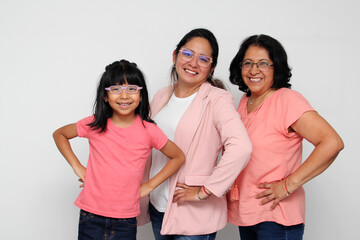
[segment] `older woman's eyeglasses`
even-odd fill
[[[139,90],[143,88],[136,85],[128,85],[126,86],[114,85],[106,88],[104,89],[110,91],[110,93],[117,94],[121,94],[124,89],[128,94],[134,94],[138,93]]]
[[[196,55],[199,66],[206,67],[210,65],[213,62],[211,57],[209,57],[205,55],[197,54],[192,51],[188,49],[180,49],[179,51],[181,58],[185,61],[191,61]]]
[[[241,63],[241,69],[245,71],[252,69],[253,65],[256,65],[259,71],[267,71],[272,67],[275,65],[269,63],[269,62],[262,60],[264,61],[261,61],[254,63],[251,61],[247,61],[249,60],[242,62]]]

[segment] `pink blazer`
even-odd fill
[[[180,120],[176,129],[174,142],[182,149],[186,156],[186,161],[179,171],[170,178],[170,192],[162,227],[161,234],[198,235],[212,233],[224,228],[227,223],[227,206],[225,194],[230,188],[235,180],[250,158],[252,147],[249,137],[237,111],[231,94],[224,90],[212,86],[206,81],[200,88],[197,95]],[[178,181],[191,186],[200,186],[204,185],[213,193],[207,200],[196,202],[187,202],[180,205],[172,202],[174,190]],[[157,92],[151,104],[152,116],[153,118],[167,102],[172,92],[170,86]],[[142,198],[142,214],[137,218],[140,225],[148,221],[147,211],[148,205],[148,198]],[[218,155],[224,146],[225,150],[218,163]],[[149,172],[145,171],[145,178],[148,178]]]

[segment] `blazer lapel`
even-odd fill
[[[208,93],[211,87],[210,83],[206,82],[201,86],[197,95],[193,101],[183,115],[180,120],[176,129],[175,136],[175,141],[183,151],[185,155],[187,155],[189,148],[192,143],[194,137],[204,114],[206,107],[208,103],[208,98],[207,100]]]
[[[167,103],[172,93],[172,86],[170,86],[160,90],[159,95],[159,97],[155,99],[155,97],[153,100],[150,105],[151,111],[151,118],[154,118],[159,112]]]

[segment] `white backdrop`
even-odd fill
[[[228,67],[242,40],[249,35],[263,33],[273,36],[283,44],[289,56],[289,61],[293,69],[292,88],[302,93],[318,111],[338,131],[345,143],[345,148],[331,167],[323,174],[305,185],[307,196],[307,205],[305,239],[357,239],[360,213],[359,203],[359,173],[360,163],[356,149],[359,143],[355,119],[360,118],[359,103],[359,78],[357,70],[360,66],[359,2],[355,0],[332,1],[324,0],[285,1],[281,0],[264,1],[214,0],[180,1],[158,0],[147,1],[83,0],[0,0],[0,109],[1,113],[0,166],[0,240],[28,239],[51,240],[77,239],[78,210],[73,203],[79,192],[77,178],[58,151],[52,139],[52,132],[60,126],[71,123],[91,114],[98,78],[107,64],[123,58],[136,62],[146,75],[151,98],[159,88],[168,84],[173,50],[181,37],[193,28],[204,27],[212,30],[218,40],[220,48],[219,62],[214,75],[227,84],[237,104],[242,94],[228,80]],[[88,153],[87,140],[76,139],[71,142],[79,158],[86,164]],[[237,228],[229,224],[226,228],[218,233],[217,240],[232,240],[239,239]],[[138,229],[138,240],[153,240],[150,224]],[[304,143],[305,158],[313,148],[310,144]]]

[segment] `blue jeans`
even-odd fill
[[[302,240],[304,231],[304,224],[295,225],[291,226],[286,226],[273,222],[264,222],[251,226],[247,226],[245,227],[239,226],[240,238],[242,240]]]
[[[211,234],[199,235],[188,236],[180,235],[161,235],[160,232],[164,215],[164,213],[160,212],[155,209],[151,203],[150,202],[149,207],[150,217],[152,225],[153,232],[154,234],[155,240],[215,240],[216,234],[216,232]]]
[[[137,222],[136,218],[126,218],[120,219],[101,216],[94,214],[81,210],[80,213],[79,223],[78,240],[108,240],[112,239],[121,240],[136,240],[137,226]]]

